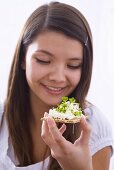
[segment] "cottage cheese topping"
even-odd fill
[[[59,104],[57,108],[50,109],[49,111],[49,115],[54,118],[63,119],[71,119],[80,118],[82,116],[82,112],[80,106],[79,108],[79,103],[76,103],[74,98],[70,98],[73,99],[69,101],[67,97],[64,97],[62,103],[60,105]]]

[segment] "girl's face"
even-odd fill
[[[69,96],[74,89],[75,89],[78,84],[80,80],[82,67],[83,55],[83,48],[82,44],[78,41],[70,38],[63,34],[52,31],[48,31],[39,35],[34,42],[29,46],[25,60],[24,67],[26,71],[26,77],[30,90],[31,99],[32,99],[36,98],[38,103],[44,102],[47,105],[53,106],[61,102],[62,95],[63,96]]]

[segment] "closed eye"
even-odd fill
[[[67,65],[68,68],[73,69],[78,69],[82,67],[82,64],[80,64],[75,66],[73,65]]]
[[[51,62],[48,60],[43,60],[36,58],[36,61],[41,64],[49,64]]]

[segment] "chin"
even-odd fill
[[[50,98],[52,97],[48,98],[47,101],[45,98],[44,102],[46,105],[51,106],[52,106],[52,107],[57,105],[58,104],[62,101],[62,97],[56,98],[52,98],[54,97]]]
[[[54,101],[50,102],[52,101],[46,102],[47,105],[52,107],[55,106],[61,102],[61,100],[56,100],[58,101]]]

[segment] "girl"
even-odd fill
[[[20,169],[29,170],[57,170],[61,169],[68,170],[108,170],[110,159],[112,152],[112,140],[110,127],[103,115],[94,105],[86,101],[86,98],[90,84],[92,71],[93,50],[92,47],[92,35],[88,23],[82,14],[75,8],[66,4],[57,2],[53,2],[48,5],[44,5],[35,10],[28,19],[24,27],[19,39],[14,56],[9,78],[7,98],[6,97],[5,105],[0,107],[1,126],[0,129],[0,149],[1,153],[0,160],[0,169],[7,170],[22,170]],[[56,124],[52,118],[48,117],[47,121],[42,123],[41,120],[45,112],[49,112],[49,109],[61,102],[63,96],[75,97],[80,104],[84,111],[85,115],[88,115],[89,119],[87,123],[84,116],[80,123],[74,125],[74,133],[72,133],[72,124],[64,125]]]

